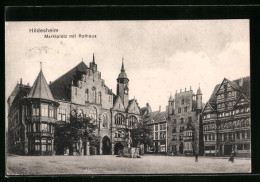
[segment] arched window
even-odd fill
[[[102,121],[103,119],[103,128],[107,128],[108,126],[108,116],[105,112],[103,115]]]
[[[101,92],[99,92],[98,95],[98,104],[101,104]]]
[[[89,102],[89,91],[90,90],[86,89],[85,94],[85,101],[88,102]]]
[[[89,117],[95,120],[96,123],[97,117],[97,109],[95,107],[91,107],[90,110],[90,112]]]
[[[125,121],[125,117],[121,114],[119,113],[115,115],[115,124],[118,125],[123,125]]]
[[[92,99],[93,103],[96,103],[96,88],[94,86],[92,89]]]
[[[130,116],[128,120],[128,126],[132,127],[135,126],[138,121],[136,117],[134,116]]]

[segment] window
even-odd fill
[[[48,125],[49,124],[43,123],[41,123],[41,131],[43,132],[47,132],[48,130],[47,131],[48,127],[47,129]]]
[[[207,119],[210,118],[211,118],[211,114],[207,114]]]
[[[89,116],[92,120],[93,118],[96,123],[97,118],[97,109],[96,108],[92,106],[90,109],[90,113]]]
[[[172,129],[172,133],[176,133],[176,127],[173,127]]]
[[[182,99],[182,106],[184,103],[184,99]]]
[[[40,123],[35,123],[36,129],[35,131],[38,132],[40,132]]]
[[[222,141],[222,134],[218,134],[218,140],[221,141]]]
[[[188,117],[188,122],[191,123],[192,121],[192,117]]]
[[[162,124],[160,124],[160,130],[162,130]]]
[[[228,137],[230,141],[231,140],[233,139],[233,133],[228,133]]]
[[[156,132],[155,134],[155,138],[157,141],[158,137],[158,132]]]
[[[40,151],[40,145],[35,145],[35,151]]]
[[[103,127],[106,128],[108,127],[108,116],[105,112],[103,115]]]
[[[77,88],[75,88],[75,95],[77,95]]]
[[[136,117],[134,116],[130,116],[128,120],[128,126],[132,127],[135,126],[138,121]]]
[[[123,137],[123,132],[119,130],[120,131],[116,131],[115,133],[115,137],[118,138]]]
[[[115,124],[118,125],[123,125],[125,121],[125,117],[121,114],[119,113],[115,115]]]
[[[172,141],[177,141],[177,136],[176,135],[172,135]]]
[[[48,116],[48,105],[44,104],[42,104],[41,107],[41,116]]]
[[[212,134],[212,140],[215,141],[215,134]]]
[[[246,132],[242,131],[242,139],[245,139],[245,133]]]
[[[183,132],[184,130],[184,126],[180,126],[180,132]]]
[[[98,104],[101,104],[101,92],[99,92],[98,95]]]
[[[155,127],[155,131],[158,131],[158,125],[156,123]]]
[[[184,121],[184,119],[182,117],[180,122],[183,123]]]
[[[178,123],[177,122],[176,118],[175,120],[174,118],[174,124]]]
[[[46,150],[46,145],[42,145],[42,151],[45,152]]]
[[[249,139],[251,137],[250,132],[248,129],[247,134],[247,138]]]
[[[243,144],[237,144],[237,150],[243,150]]]
[[[204,141],[207,141],[207,135],[204,135]]]
[[[184,107],[184,112],[187,112],[187,107]]]
[[[178,108],[178,113],[181,113],[181,108]]]
[[[250,144],[244,144],[244,150],[250,150]]]
[[[92,89],[92,99],[93,103],[96,103],[96,90],[94,86]]]
[[[227,133],[225,133],[224,136],[224,141],[228,140],[227,139]]]
[[[66,109],[59,108],[58,111],[58,113],[57,120],[62,121],[66,121]]]
[[[224,91],[227,92],[227,85],[223,85],[224,87]]]
[[[54,118],[56,118],[53,116],[55,116],[54,112],[54,110],[55,112],[54,107],[49,106],[49,117]]]
[[[89,91],[90,90],[86,89],[85,94],[85,101],[88,102],[89,102]]]
[[[211,134],[209,134],[209,140],[211,140]]]
[[[182,141],[183,139],[183,135],[179,135],[179,140]]]
[[[39,116],[39,105],[37,104],[33,104],[33,116]]]

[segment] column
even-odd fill
[[[103,148],[102,143],[102,139],[100,140],[99,151],[100,155],[104,154],[103,153],[102,148]]]
[[[54,139],[52,139],[51,145],[52,151],[52,155],[55,155],[54,144]]]
[[[114,143],[112,143],[111,146],[111,154],[114,155]]]
[[[84,154],[83,146],[82,141],[80,138],[79,145],[79,152],[81,156]]]
[[[89,156],[90,156],[90,148],[88,140],[86,143],[86,155]]]

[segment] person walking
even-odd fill
[[[195,155],[195,162],[198,162],[198,152],[196,152]]]
[[[234,152],[232,150],[229,160],[230,161],[232,162],[230,163],[234,163]]]

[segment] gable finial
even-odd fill
[[[40,62],[40,71],[42,71],[42,62]]]
[[[93,52],[93,63],[95,63],[95,59],[94,54]]]

